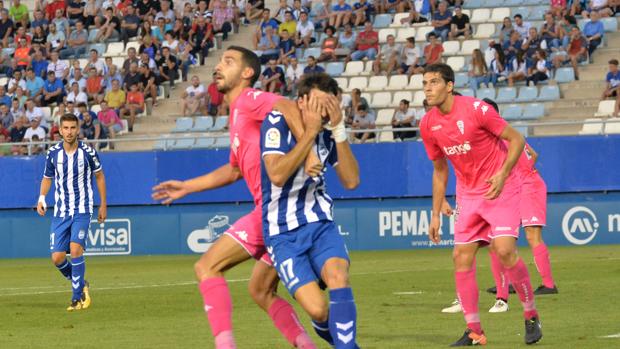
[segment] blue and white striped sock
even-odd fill
[[[334,340],[335,348],[340,349],[353,349],[357,348],[356,340],[356,308],[351,287],[335,289],[329,291],[330,298],[329,315],[329,328],[331,335]]]
[[[85,266],[84,255],[76,258],[72,258],[71,265],[72,263],[72,273],[71,278],[72,288],[73,292],[72,301],[80,300],[82,295],[84,284]]]
[[[70,262],[66,259],[60,264],[56,265],[57,268],[65,278],[69,280],[71,279],[72,271],[72,267]]]

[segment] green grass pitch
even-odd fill
[[[65,309],[70,299],[70,287],[47,259],[0,260],[0,348],[213,348],[212,338],[202,307],[202,302],[193,278],[193,264],[197,256],[155,256],[149,257],[87,257],[87,278],[91,283],[93,302],[91,309],[75,313],[67,313]],[[352,257],[351,279],[358,308],[358,341],[362,349],[419,348],[443,348],[460,337],[465,327],[461,314],[441,314],[440,310],[454,299],[453,276],[449,249],[419,251],[353,252]],[[620,246],[551,248],[552,267],[560,290],[560,295],[537,297],[537,303],[542,318],[544,337],[535,347],[546,348],[620,348]],[[288,348],[287,343],[274,328],[266,314],[252,303],[247,293],[247,279],[252,263],[246,263],[227,273],[234,304],[233,321],[238,348],[263,349]],[[487,250],[482,250],[478,260],[478,278],[480,289],[480,308],[483,326],[489,339],[489,348],[523,348],[523,323],[521,307],[516,296],[511,294],[509,313],[491,314],[487,312],[493,302],[493,296],[482,291],[492,283]],[[530,267],[534,287],[541,283],[528,249],[522,249],[521,254]],[[297,307],[298,313],[307,329],[311,329],[308,317]],[[312,334],[320,348],[328,347]]]

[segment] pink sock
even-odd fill
[[[234,348],[234,340],[232,336],[232,302],[226,280],[222,277],[216,277],[207,279],[199,283],[199,288],[204,300],[204,308],[207,314],[207,317],[210,324],[213,335],[216,339],[216,348]],[[223,334],[220,340],[228,346],[218,346],[218,335]],[[232,342],[232,346],[228,345]]]
[[[301,343],[296,343],[299,336],[306,333],[297,316],[292,306],[287,302],[281,298],[276,298],[276,299],[269,308],[268,313],[277,329],[282,333],[289,343],[293,346]],[[299,339],[303,341],[304,337]]]
[[[512,268],[505,268],[508,278],[514,287],[524,308],[524,317],[529,320],[531,317],[538,316],[536,309],[533,292],[531,284],[528,270],[521,257],[519,257],[518,261]]]
[[[223,331],[218,334],[215,338],[215,348],[218,349],[236,349],[236,347],[232,331]]]
[[[549,254],[547,247],[543,242],[533,249],[533,253],[536,267],[541,276],[542,280],[544,286],[551,288],[555,287],[555,283],[552,276]]]
[[[467,327],[477,334],[482,334],[478,306],[479,293],[476,278],[475,268],[464,272],[455,272],[455,279],[457,294],[459,300],[462,307]]]
[[[504,268],[499,259],[495,253],[490,251],[489,253],[491,262],[491,269],[497,290],[496,295],[496,299],[502,299],[507,301],[509,296],[509,286],[508,281],[506,277]]]

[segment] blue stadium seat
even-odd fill
[[[219,137],[216,139],[214,144],[213,147],[218,148],[226,148],[230,147],[230,140],[228,136],[224,137]]]
[[[605,18],[600,19],[605,29],[605,32],[614,32],[618,31],[618,23],[616,18],[614,17],[609,17]]]
[[[176,124],[174,130],[173,128],[173,132],[186,132],[190,131],[193,125],[193,119],[190,117],[181,117],[176,119]]]
[[[95,28],[90,30],[89,29],[88,42],[95,42],[96,37],[98,33],[99,29]]]
[[[504,119],[509,120],[517,120],[521,118],[523,110],[521,106],[517,104],[510,104],[502,108],[501,115]]]
[[[455,87],[457,88],[461,88],[466,87],[469,79],[467,73],[456,73],[455,76]]]
[[[540,6],[533,8],[530,13],[529,18],[530,20],[535,21],[543,20],[544,16],[548,9],[548,6]]]
[[[174,144],[175,140],[173,139],[164,139],[157,141],[154,146],[154,149],[159,150],[167,150],[171,149]]]
[[[539,97],[536,99],[539,101],[554,101],[560,99],[560,90],[558,86],[556,85],[546,85],[541,88]]]
[[[201,116],[196,118],[195,123],[191,130],[195,132],[205,132],[212,128],[214,123],[213,117],[209,116]]]
[[[326,73],[333,77],[337,77],[341,75],[344,71],[345,67],[343,62],[331,62],[326,64]]]
[[[199,148],[203,149],[208,148],[212,148],[214,144],[215,139],[211,137],[199,137],[198,139],[197,137],[195,144],[194,143],[194,148]]]
[[[209,130],[214,131],[221,131],[225,129],[227,127],[228,123],[228,116],[218,116],[215,120],[213,127]]]
[[[504,1],[500,0],[483,0],[482,5],[482,7],[487,7],[492,9],[498,7],[505,6],[504,3]]]
[[[93,50],[93,49],[97,51],[100,57],[102,57],[104,54],[106,50],[106,45],[102,43],[95,43],[97,44],[93,44],[89,45],[88,51]],[[87,56],[89,54],[88,52]]]
[[[313,57],[317,58],[320,56],[321,50],[319,47],[311,47],[304,50],[303,59],[303,61],[306,61],[309,56],[313,56]]]
[[[555,80],[559,83],[566,83],[574,81],[574,71],[572,67],[563,67],[557,69],[555,75]]]
[[[476,98],[481,99],[488,98],[492,100],[495,100],[496,93],[494,88],[481,88],[483,89],[478,89],[476,93]]]
[[[195,142],[195,138],[186,138],[184,139],[177,139],[175,143],[173,144],[172,149],[191,149],[193,146]]]
[[[537,87],[536,87],[524,86],[526,87],[521,87],[519,90],[519,95],[517,99],[517,102],[528,102],[535,101],[538,93],[538,91]]]
[[[499,88],[496,99],[497,104],[498,103],[513,103],[517,96],[517,89],[513,87],[502,87],[504,88]]]
[[[525,119],[538,119],[543,117],[545,113],[544,106],[543,104],[539,103],[531,103],[526,105],[523,111],[522,118]]]
[[[530,6],[538,5],[540,4],[540,0],[524,0],[523,3],[523,5]]]
[[[460,93],[464,96],[475,97],[475,93],[473,89],[469,88],[464,88],[457,91]]]
[[[511,16],[514,17],[514,15],[519,14],[523,17],[524,20],[528,18],[529,18],[530,12],[530,8],[528,7],[517,7],[515,8],[511,8]]]
[[[469,9],[474,9],[479,8],[483,6],[483,1],[481,0],[468,0],[464,2],[464,8]]]
[[[386,28],[390,26],[392,22],[392,15],[390,14],[378,14],[380,15],[376,15],[373,24],[373,28],[378,29],[382,28]]]
[[[522,2],[521,0],[508,0],[499,6],[510,7],[514,7],[519,6],[523,3]]]

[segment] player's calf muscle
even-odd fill
[[[300,287],[295,293],[295,298],[312,319],[319,322],[323,322],[327,320],[328,316],[328,306],[323,294],[316,283],[317,282],[313,282]]]

